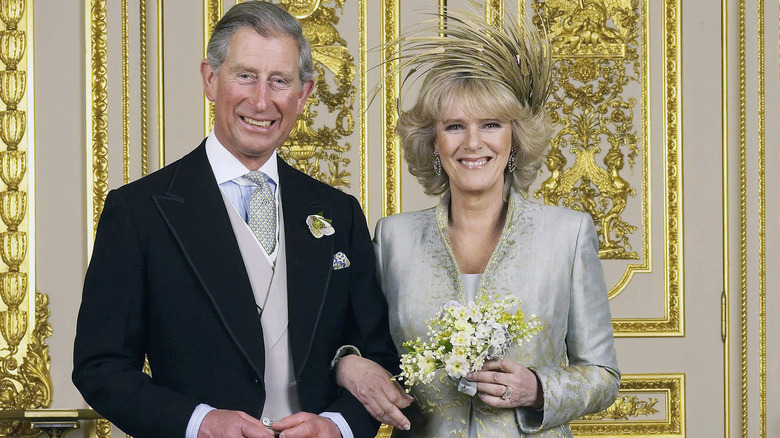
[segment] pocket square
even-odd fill
[[[332,266],[334,270],[338,270],[347,268],[350,266],[350,262],[346,255],[340,251],[333,255],[333,266]]]

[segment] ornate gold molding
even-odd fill
[[[549,29],[555,62],[555,88],[548,107],[553,121],[558,127],[547,162],[548,176],[534,195],[547,203],[561,205],[590,213],[597,227],[600,241],[600,258],[621,261],[622,276],[609,290],[612,299],[625,289],[635,274],[652,272],[651,216],[650,93],[650,58],[648,44],[649,13],[647,0],[616,2],[605,0],[580,3],[554,0],[533,2],[537,26]],[[663,150],[665,187],[664,197],[664,274],[666,278],[664,294],[664,314],[662,318],[613,319],[616,336],[682,336],[684,332],[683,308],[682,205],[682,176],[681,137],[678,120],[681,114],[680,89],[680,29],[679,2],[669,0],[663,3],[664,19],[662,27],[665,35],[663,49],[665,138]],[[633,249],[629,238],[639,227],[622,218],[627,206],[637,194],[641,212],[641,228],[637,250]],[[633,167],[638,158],[642,177],[636,188],[622,176],[625,163]],[[625,95],[627,86],[634,81],[641,90],[641,99]],[[634,128],[635,111],[640,111],[641,132]],[[568,157],[573,158],[573,164],[567,167]]]
[[[87,95],[87,130],[86,152],[87,164],[87,200],[88,212],[87,237],[88,259],[91,253],[94,236],[98,221],[108,189],[108,110],[107,87],[107,27],[106,0],[85,0],[86,22],[86,36],[89,46],[89,55],[87,59],[87,81],[86,85]]]
[[[0,269],[0,297],[5,306],[0,311],[0,406],[3,410],[46,408],[52,403],[49,349],[44,340],[52,334],[49,318],[48,297],[35,290],[35,220],[34,113],[30,110],[34,109],[33,0],[0,0],[0,59],[6,68],[0,72],[0,98],[5,106],[0,113],[0,139],[4,148],[0,153],[0,215],[2,230],[0,234],[0,255],[6,268]],[[34,434],[28,422],[2,421],[0,425],[0,437]]]
[[[722,100],[721,116],[722,120],[722,206],[722,242],[723,248],[722,265],[723,277],[722,281],[723,289],[721,297],[721,336],[723,344],[723,380],[724,396],[723,401],[724,411],[724,438],[730,438],[731,395],[730,346],[730,253],[730,232],[729,219],[730,215],[729,178],[729,76],[728,25],[728,0],[721,0],[721,58],[722,70],[721,74]]]
[[[767,321],[766,316],[766,214],[766,141],[765,74],[765,14],[765,0],[759,0],[757,9],[758,86],[758,206],[758,266],[759,304],[759,337],[758,341],[759,357],[759,435],[762,438],[767,438],[767,411],[766,338]]]
[[[375,438],[391,438],[393,428],[385,424],[382,424]]]
[[[148,175],[148,105],[147,101],[148,97],[148,83],[147,76],[148,72],[147,55],[148,44],[147,39],[147,0],[139,0],[139,19],[140,25],[139,34],[140,58],[139,62],[140,74],[140,123],[141,167],[141,176]]]
[[[389,44],[397,39],[400,33],[400,6],[398,0],[386,0],[382,3],[380,16],[381,26],[380,40],[383,47],[382,53],[383,59],[381,66],[380,77],[385,78],[381,91],[381,117],[383,130],[381,135],[382,155],[382,180],[384,184],[382,191],[383,202],[381,212],[382,217],[401,212],[401,200],[400,195],[401,181],[400,177],[401,173],[400,142],[395,133],[395,128],[397,120],[397,102],[400,95],[400,72],[392,75],[387,74],[397,68],[399,62],[394,55],[397,48]]]
[[[494,25],[499,25],[501,22],[505,14],[505,9],[504,0],[485,0],[485,15],[486,21],[491,23]]]
[[[165,163],[165,121],[164,76],[164,25],[163,0],[157,0],[157,120],[158,142],[158,168],[164,167]]]
[[[747,254],[747,127],[746,94],[746,73],[747,69],[746,56],[746,0],[740,0],[739,7],[739,39],[740,85],[740,143],[739,147],[740,153],[739,163],[740,183],[740,267],[741,273],[740,296],[741,371],[741,429],[743,438],[748,438],[748,322],[747,318],[748,308],[747,269],[748,265]]]
[[[546,166],[550,175],[535,194],[549,204],[562,205],[587,212],[593,217],[600,238],[600,258],[626,260],[641,259],[640,263],[627,264],[621,279],[610,290],[611,299],[622,291],[636,272],[649,272],[651,264],[650,250],[649,191],[650,166],[649,157],[649,56],[647,48],[647,31],[648,13],[646,1],[636,1],[618,3],[605,1],[576,4],[569,2],[535,2],[537,24],[542,28],[549,27],[555,62],[555,79],[554,92],[548,106],[552,120],[560,127],[553,140]],[[638,157],[640,161],[641,177],[640,197],[642,222],[640,239],[641,257],[632,247],[629,237],[639,228],[622,218],[630,199],[636,197],[638,191],[621,174],[626,160],[632,169]],[[641,86],[641,100],[626,94],[626,88],[634,82]],[[634,128],[635,110],[639,111],[642,128],[641,137]],[[566,149],[575,156],[574,164],[567,168]],[[597,157],[602,159],[604,166],[597,164]],[[603,147],[609,150],[601,154]]]
[[[358,59],[359,71],[360,120],[359,127],[360,134],[359,164],[358,199],[367,221],[369,217],[368,174],[368,162],[369,158],[368,143],[368,125],[366,117],[368,105],[368,68],[367,64],[368,38],[368,32],[367,25],[368,21],[366,0],[358,0],[359,16],[358,20],[359,38],[359,61]]]
[[[203,57],[207,58],[207,50],[208,42],[215,26],[223,14],[223,4],[222,0],[203,0],[203,14],[204,18],[203,25]],[[208,135],[214,122],[214,105],[204,96],[204,136]]]
[[[685,437],[685,374],[648,374],[646,375],[622,375],[620,394],[613,405],[603,412],[584,417],[571,423],[572,429],[576,436],[642,436]],[[661,406],[657,406],[659,401],[656,395],[663,395],[663,402]],[[654,418],[658,413],[663,413],[663,419]]]
[[[122,85],[122,152],[123,183],[127,184],[130,180],[130,135],[129,86],[129,29],[128,20],[129,22],[128,0],[121,0],[120,4],[121,14],[121,49],[122,59],[121,63]]]
[[[665,279],[664,314],[663,318],[635,319],[612,319],[616,337],[639,336],[655,337],[668,336],[684,336],[684,268],[682,227],[683,219],[682,144],[682,136],[679,120],[681,116],[681,75],[680,71],[681,59],[681,21],[679,0],[664,0],[663,5],[663,23],[664,35],[663,60],[664,72],[662,88],[665,92],[663,102],[663,125],[665,130],[664,143],[664,185],[666,189],[663,194],[665,227],[664,232]],[[646,131],[646,137],[650,135],[647,127],[643,127]],[[643,191],[650,190],[648,182]],[[642,0],[645,9],[647,4],[646,0]],[[623,280],[631,279],[624,274]],[[645,211],[649,211],[649,201]]]

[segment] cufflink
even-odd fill
[[[346,255],[340,251],[338,253],[334,254],[333,258],[333,262],[332,264],[333,270],[338,270],[347,268],[350,266],[350,262]]]

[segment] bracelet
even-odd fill
[[[334,357],[330,363],[330,371],[334,370],[340,360],[344,357],[350,355],[356,355],[361,358],[362,356],[358,348],[352,345],[344,345],[339,348],[336,353]]]

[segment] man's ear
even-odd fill
[[[209,101],[215,101],[216,97],[217,87],[217,74],[212,68],[207,59],[203,59],[201,62],[200,68],[203,84],[204,92]]]
[[[313,79],[303,83],[300,91],[297,103],[297,114],[301,114],[308,98],[314,89],[315,82]]]

